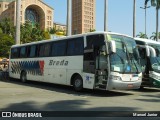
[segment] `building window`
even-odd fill
[[[25,12],[25,20],[31,21],[33,26],[37,23],[41,22],[40,21],[40,17],[36,10],[35,10],[31,8],[27,8]]]

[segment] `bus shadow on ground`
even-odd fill
[[[63,100],[61,101],[57,101],[48,103],[42,106],[38,106],[36,102],[30,101],[19,103],[15,103],[11,104],[7,107],[2,109],[0,109],[0,111],[11,111],[15,112],[22,113],[27,111],[31,113],[42,113],[42,117],[48,120],[48,118],[46,118],[43,116],[43,112],[51,112],[50,117],[51,118],[57,119],[59,120],[62,118],[64,118],[64,120],[68,119],[73,120],[82,120],[80,119],[89,120],[95,120],[99,119],[104,120],[113,120],[114,117],[114,120],[133,120],[132,115],[133,115],[134,112],[140,111],[140,108],[134,107],[124,107],[120,106],[106,107],[101,107],[85,108],[82,106],[87,105],[88,105],[88,102],[85,100]],[[142,120],[142,117],[135,117],[135,119],[134,120]],[[146,117],[148,118],[144,120],[153,120],[153,118],[151,117]],[[118,117],[120,116],[128,116],[132,118],[124,117]],[[154,120],[159,120],[158,116],[157,118],[154,118]],[[78,117],[73,117],[73,116],[77,116]],[[90,116],[91,117],[86,117],[86,116]],[[104,117],[107,116],[109,117]],[[145,118],[144,116],[143,119]],[[39,117],[38,119],[40,119]],[[55,116],[57,117],[54,117]],[[111,116],[113,117],[110,117]]]
[[[87,111],[85,112],[90,111],[134,111],[139,110],[139,108],[133,107],[124,107],[120,106],[106,107],[102,107],[84,108],[84,106],[90,105],[91,107],[91,104],[86,100],[63,100],[59,101],[51,102],[41,106],[37,105],[37,102],[32,101],[28,101],[20,103],[12,103],[5,108],[0,109],[2,111],[22,111],[20,112],[25,111]]]
[[[158,102],[159,104],[160,100],[160,99],[154,99],[150,98],[152,99],[134,99],[136,100],[144,102]]]
[[[84,95],[89,96],[105,97],[114,97],[123,96],[134,95],[131,93],[127,93],[124,91],[125,92],[113,91],[97,90],[92,90],[84,89],[83,91],[79,92],[74,91],[73,87],[71,86],[62,85],[49,83],[45,83],[32,81],[27,81],[27,83],[23,83],[20,81],[16,79],[11,79],[13,80],[3,80],[3,82],[4,82],[20,85],[31,87],[43,89],[53,91],[64,93],[71,94],[78,96]]]
[[[156,88],[146,87],[144,88],[135,90],[133,91],[140,92],[160,92],[160,88]]]
[[[140,96],[149,97],[153,99],[154,98],[159,98],[160,100],[160,94],[156,95],[142,95]]]

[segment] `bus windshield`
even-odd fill
[[[116,35],[110,34],[112,35],[108,35],[108,40],[115,40],[116,44],[116,53],[110,55],[111,67],[111,71],[115,72],[126,73],[139,73],[141,72],[141,68],[139,64],[138,63],[139,56],[138,47],[137,49],[135,41],[131,38],[118,35]]]
[[[156,53],[156,57],[150,57],[151,61],[151,65],[153,70],[156,72],[160,73],[160,45],[150,45],[155,49]]]

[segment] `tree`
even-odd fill
[[[10,36],[6,34],[0,34],[0,57],[7,57],[8,59],[9,55],[9,52],[11,47],[14,43],[14,39]]]
[[[50,38],[50,33],[48,31],[44,31],[43,33],[44,39],[50,39],[51,37]]]
[[[156,32],[153,32],[151,37],[149,37],[151,38],[149,39],[156,40],[157,35]],[[160,40],[160,31],[158,35],[158,36]]]
[[[34,26],[35,27],[33,27],[31,22],[28,21],[22,25],[21,26],[21,42],[22,44],[27,43],[38,41],[40,41],[46,39],[50,39],[50,33],[49,32],[45,32],[42,30],[40,28],[39,24],[36,23]]]
[[[90,32],[95,32],[97,30],[93,29],[90,29],[89,33]]]
[[[2,19],[0,23],[0,27],[5,35],[6,34],[7,34],[13,37],[14,35],[14,26],[10,19],[9,18],[6,18]]]
[[[0,30],[0,34],[4,33],[3,32],[1,27]]]
[[[53,28],[51,28],[49,32],[51,33],[49,34],[55,34],[57,32],[54,26]]]
[[[144,38],[148,39],[147,35],[141,32],[135,37]]]
[[[145,4],[146,6],[148,2],[151,1],[151,6],[156,7],[156,34],[157,32],[156,36],[156,40],[158,41],[158,34],[159,20],[159,14],[160,4],[160,0],[145,0]]]

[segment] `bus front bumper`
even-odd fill
[[[135,89],[139,89],[141,85],[142,81],[140,80],[132,82],[125,82],[117,80],[110,80],[108,83],[107,89],[108,88],[107,90],[122,90]]]

